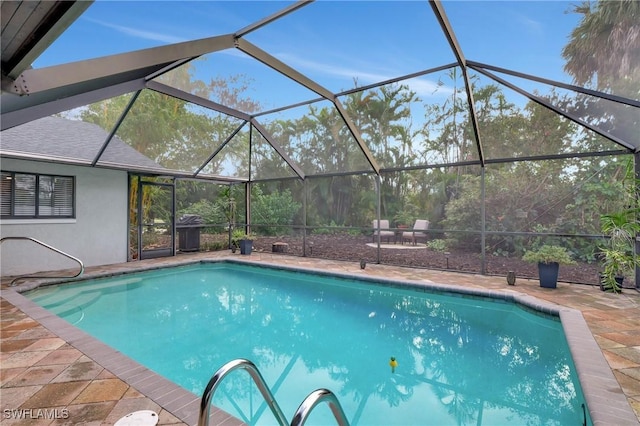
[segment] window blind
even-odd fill
[[[28,218],[75,217],[75,178],[68,176],[45,175],[3,171],[1,177],[1,217]]]

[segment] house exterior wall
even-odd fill
[[[76,219],[12,219],[0,221],[0,237],[19,236],[32,237],[78,258],[87,266],[103,265],[127,261],[127,214],[128,210],[127,173],[122,171],[2,158],[1,169],[7,171],[75,176],[75,195]],[[30,241],[9,240],[2,243],[0,250],[0,272],[2,276],[25,274],[79,267],[77,263],[61,255]]]

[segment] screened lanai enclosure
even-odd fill
[[[621,252],[636,262],[638,251],[640,153],[640,3],[632,0],[582,2],[382,1],[248,2],[119,2],[117,15],[111,2],[6,2],[2,3],[3,57],[2,131],[19,133],[48,117],[101,127],[105,136],[82,158],[54,151],[50,145],[2,145],[2,157],[128,171],[128,260],[200,250],[228,250],[235,231],[252,234],[255,250],[270,252],[277,246],[289,255],[500,275],[514,270],[517,276],[537,278],[536,266],[522,261],[523,254],[549,244],[566,248],[577,263],[561,267],[560,280],[596,285],[607,260],[605,253],[622,228],[630,233]],[[30,46],[10,40],[10,29],[33,4],[48,10],[50,40]],[[638,268],[634,263],[624,270],[626,287],[640,287]],[[418,219],[429,223],[417,240],[408,235]],[[118,155],[124,143],[146,157]],[[603,226],[605,218],[615,219],[615,230]]]

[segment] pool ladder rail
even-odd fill
[[[278,422],[279,426],[303,426],[312,410],[322,402],[326,402],[331,410],[339,426],[349,426],[349,423],[343,410],[336,396],[330,390],[324,389],[318,389],[309,394],[303,401],[297,410],[290,424],[288,422],[286,418],[255,364],[246,359],[237,359],[227,363],[223,366],[212,376],[203,393],[200,405],[200,411],[198,419],[198,426],[208,426],[209,422],[209,413],[210,403],[219,384],[224,377],[233,371],[239,369],[244,369],[249,373]]]
[[[83,274],[84,270],[84,266],[83,262],[79,259],[43,242],[31,237],[13,236],[11,237],[4,237],[0,239],[0,244],[7,240],[24,240],[31,241],[39,245],[51,250],[68,258],[78,263],[80,267],[79,271],[76,275],[70,276],[62,276],[58,275],[54,276],[40,275],[21,275],[16,277],[10,282],[9,286],[15,286],[17,281],[22,279],[31,278],[75,278]]]

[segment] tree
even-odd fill
[[[252,185],[252,213],[253,223],[259,225],[276,225],[274,226],[258,226],[260,233],[268,235],[277,235],[287,231],[283,226],[288,226],[293,224],[294,218],[301,208],[301,204],[296,202],[288,189],[281,192],[277,190],[267,194],[264,193],[260,186]]]
[[[412,121],[411,106],[421,100],[407,85],[394,83],[369,90],[353,93],[345,99],[346,108],[378,163],[385,168],[391,168],[411,165],[416,159],[413,147],[417,132],[412,129]],[[389,173],[382,176],[382,215],[392,217],[405,208],[405,201],[408,194],[408,183],[404,174],[400,173]]]
[[[640,94],[640,47],[640,2],[633,0],[619,0],[617,1],[586,1],[574,7],[573,12],[583,15],[580,24],[572,31],[569,43],[563,48],[562,55],[567,61],[564,70],[574,77],[576,84],[593,87],[601,91],[617,91],[616,89],[629,89],[628,96],[632,97]]]
[[[177,98],[149,90],[142,90],[116,132],[116,136],[149,158],[166,168],[194,173],[215,150],[240,124],[241,120],[197,106]],[[259,109],[259,104],[243,96],[249,84],[245,76],[233,76],[227,80],[219,78],[205,82],[194,77],[196,64],[188,63],[159,77],[160,82],[209,99],[218,99],[230,107],[250,112]],[[82,120],[96,124],[111,132],[132,96],[124,95],[88,106],[79,114]],[[238,169],[248,168],[248,145],[231,143],[225,153],[214,158],[202,171],[209,174],[219,174],[225,161],[233,160]],[[240,134],[235,137],[240,140],[246,135]],[[240,152],[246,147],[247,153]]]
[[[453,87],[451,93],[442,104],[425,104],[425,121],[421,133],[423,137],[421,158],[425,164],[449,164],[469,160],[472,155],[471,152],[476,150],[475,146],[476,142],[471,127],[464,85],[456,68],[452,68],[444,78],[439,79],[437,92],[442,87]],[[487,89],[486,95],[476,94],[477,105],[484,105],[483,99],[490,100],[496,87]],[[489,101],[488,106],[492,105]]]
[[[574,7],[573,12],[583,15],[579,25],[572,31],[569,43],[563,48],[562,56],[567,61],[564,68],[573,78],[576,84],[633,99],[640,99],[640,2],[632,0],[585,2]],[[640,126],[640,120],[637,112],[634,108],[586,95],[578,95],[570,111],[616,136],[637,146],[640,140],[637,130]]]

